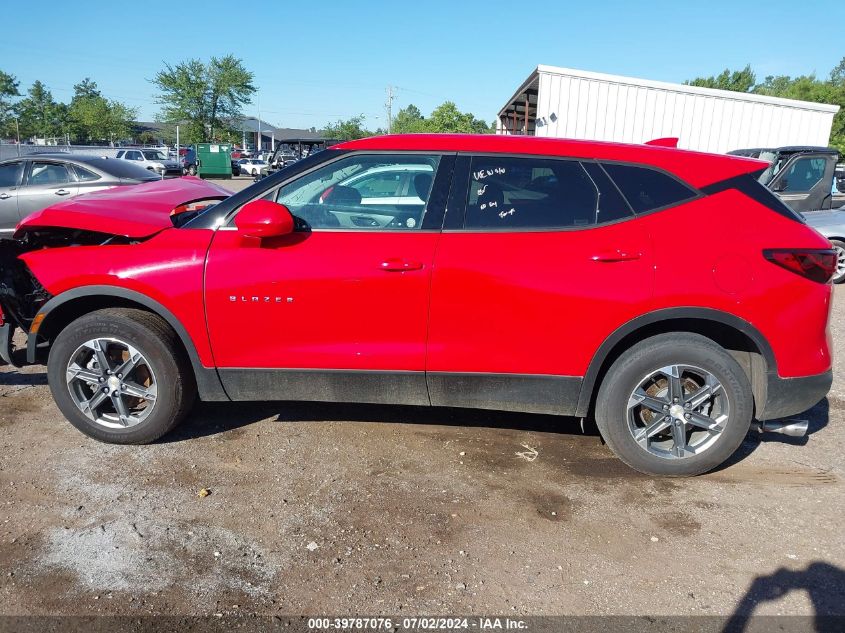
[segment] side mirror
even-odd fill
[[[235,225],[240,233],[244,236],[262,238],[275,237],[289,234],[294,231],[294,222],[293,217],[287,207],[264,199],[260,199],[248,203],[241,208],[235,218]]]
[[[777,192],[782,192],[786,191],[787,187],[787,183],[785,179],[782,179],[772,187],[772,191]]]

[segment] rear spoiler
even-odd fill
[[[662,138],[653,139],[644,143],[645,145],[674,148],[677,148],[679,140],[679,137],[660,137]]]

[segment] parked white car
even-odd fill
[[[155,149],[129,149],[122,149],[117,152],[116,158],[123,160],[131,161],[138,165],[158,174],[163,178],[172,177],[182,177],[182,168],[179,162],[175,160],[168,159],[163,151]]]
[[[267,170],[269,166],[267,162],[263,160],[257,159],[244,158],[237,161],[239,169],[241,175],[250,175],[255,176]]]

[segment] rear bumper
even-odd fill
[[[762,410],[757,412],[757,420],[768,420],[795,415],[803,412],[812,407],[825,397],[831,388],[833,376],[832,370],[823,373],[811,376],[792,378],[781,378],[776,375],[767,375],[767,392],[765,402]]]

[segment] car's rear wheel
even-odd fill
[[[845,282],[845,242],[838,240],[831,240],[831,244],[832,244],[837,256],[837,263],[835,272],[831,280],[835,284],[839,284]]]
[[[188,174],[192,176],[195,176],[197,172],[197,170],[196,166],[192,165],[188,167]]]
[[[120,444],[141,444],[154,441],[172,429],[184,418],[195,400],[196,390],[193,375],[172,329],[167,323],[157,316],[141,310],[119,308],[95,311],[78,319],[66,327],[56,338],[51,348],[48,363],[48,380],[54,398],[60,410],[75,427],[87,435],[101,441]]]
[[[596,402],[596,421],[603,438],[618,457],[634,469],[647,474],[667,476],[691,476],[709,471],[721,464],[735,452],[748,432],[753,414],[753,397],[747,376],[734,358],[724,349],[706,337],[687,332],[660,335],[644,340],[622,354],[608,370],[601,385]]]

